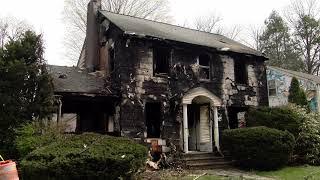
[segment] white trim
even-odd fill
[[[218,114],[217,107],[214,107],[214,137],[215,145],[218,151],[220,152],[220,148],[219,137],[219,133],[218,118]]]
[[[187,153],[188,153],[188,136],[189,132],[188,131],[188,117],[187,108],[187,104],[183,104],[183,132],[184,148],[184,152]]]
[[[215,145],[218,151],[220,151],[219,135],[218,118],[218,114],[217,107],[222,105],[222,101],[216,96],[212,93],[206,89],[201,87],[199,87],[191,90],[186,93],[182,99],[183,109],[183,148],[185,153],[189,153],[188,140],[189,133],[188,126],[188,104],[192,104],[192,100],[198,96],[202,96],[207,97],[210,101],[210,106],[213,107],[214,111],[214,137]],[[212,141],[212,134],[211,136],[211,143]],[[210,126],[210,129],[212,129],[212,126]]]
[[[216,96],[212,93],[206,89],[201,87],[197,87],[199,88],[195,88],[187,92],[184,96],[182,100],[182,104],[192,104],[192,101],[195,97],[200,96],[204,96],[210,99],[211,105],[214,106],[220,106],[222,105],[222,101]]]

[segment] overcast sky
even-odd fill
[[[285,6],[289,5],[290,0],[170,0],[171,13],[174,19],[177,24],[183,24],[187,18],[190,22],[195,16],[204,15],[213,12],[223,18],[222,24],[226,26],[239,25],[243,27],[247,27],[251,25],[261,26],[264,20],[268,17],[272,10],[282,11]],[[64,33],[63,12],[64,0],[0,0],[0,17],[13,16],[17,18],[25,20],[29,24],[31,24],[38,33],[42,33],[44,37],[46,50],[45,51],[45,58],[48,60],[49,64],[66,65],[72,65],[69,60],[64,57],[63,44]],[[246,29],[243,29],[241,33],[245,34]]]

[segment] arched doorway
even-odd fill
[[[188,129],[189,133],[188,138],[189,143],[188,144],[188,150],[191,151],[197,151],[212,152],[212,120],[211,116],[212,117],[210,109],[210,100],[208,97],[202,96],[198,96],[193,99],[191,104],[188,105]]]
[[[184,152],[188,153],[188,152],[192,151],[213,152],[213,144],[219,151],[219,143],[218,120],[218,116],[217,107],[221,106],[221,100],[205,88],[199,87],[191,90],[186,93],[182,100],[183,108],[183,134],[184,148]]]

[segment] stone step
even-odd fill
[[[187,165],[188,164],[192,164],[203,163],[218,163],[229,162],[223,159],[200,159],[198,160],[189,160],[185,161]]]
[[[210,169],[219,168],[230,167],[233,163],[233,162],[230,157],[223,157],[216,153],[200,152],[191,152],[193,153],[183,154],[182,159],[183,160],[184,160],[187,166],[191,169]]]
[[[201,152],[197,152],[195,153],[187,153],[183,154],[184,159],[185,158],[192,157],[220,157],[216,155],[216,153]]]
[[[207,169],[224,168],[231,167],[233,165],[233,161],[230,161],[226,162],[196,162],[192,163],[188,162],[187,163],[186,165],[191,169]]]
[[[201,157],[194,156],[190,156],[188,157],[184,157],[183,160],[188,161],[195,161],[206,160],[219,161],[223,161],[226,160],[222,157],[210,156],[199,156]]]

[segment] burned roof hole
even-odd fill
[[[57,77],[61,79],[66,79],[67,77],[67,75],[65,74],[61,74]]]

